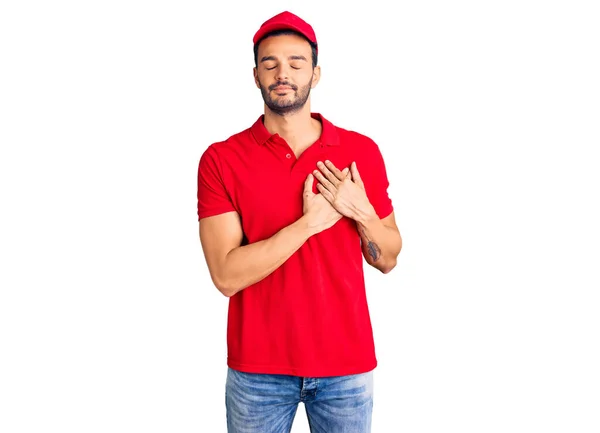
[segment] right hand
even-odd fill
[[[309,227],[316,233],[318,233],[331,227],[343,217],[327,200],[321,193],[315,194],[312,189],[313,181],[313,175],[310,173],[305,181],[303,195],[303,211],[304,215],[307,219]]]

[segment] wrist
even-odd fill
[[[355,221],[360,224],[367,226],[371,225],[375,221],[379,221],[378,216],[374,208],[371,204],[367,202],[367,204],[361,208],[356,209],[355,214]]]
[[[317,226],[313,221],[309,214],[304,214],[295,224],[301,232],[306,239],[308,239],[319,231]]]

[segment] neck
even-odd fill
[[[287,115],[280,115],[275,113],[265,106],[264,121],[265,128],[272,134],[277,134],[285,140],[294,152],[301,151],[316,141],[321,134],[322,126],[320,122],[311,116],[310,106],[308,101],[301,110]]]

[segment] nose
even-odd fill
[[[289,71],[288,66],[282,63],[277,67],[276,72],[276,74],[275,78],[279,81],[284,81],[288,80],[289,76]]]

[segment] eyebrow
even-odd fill
[[[301,55],[293,55],[288,57],[288,60],[300,60],[307,61],[306,57]],[[263,56],[260,61],[261,63],[267,61],[275,61],[278,59],[274,56]]]

